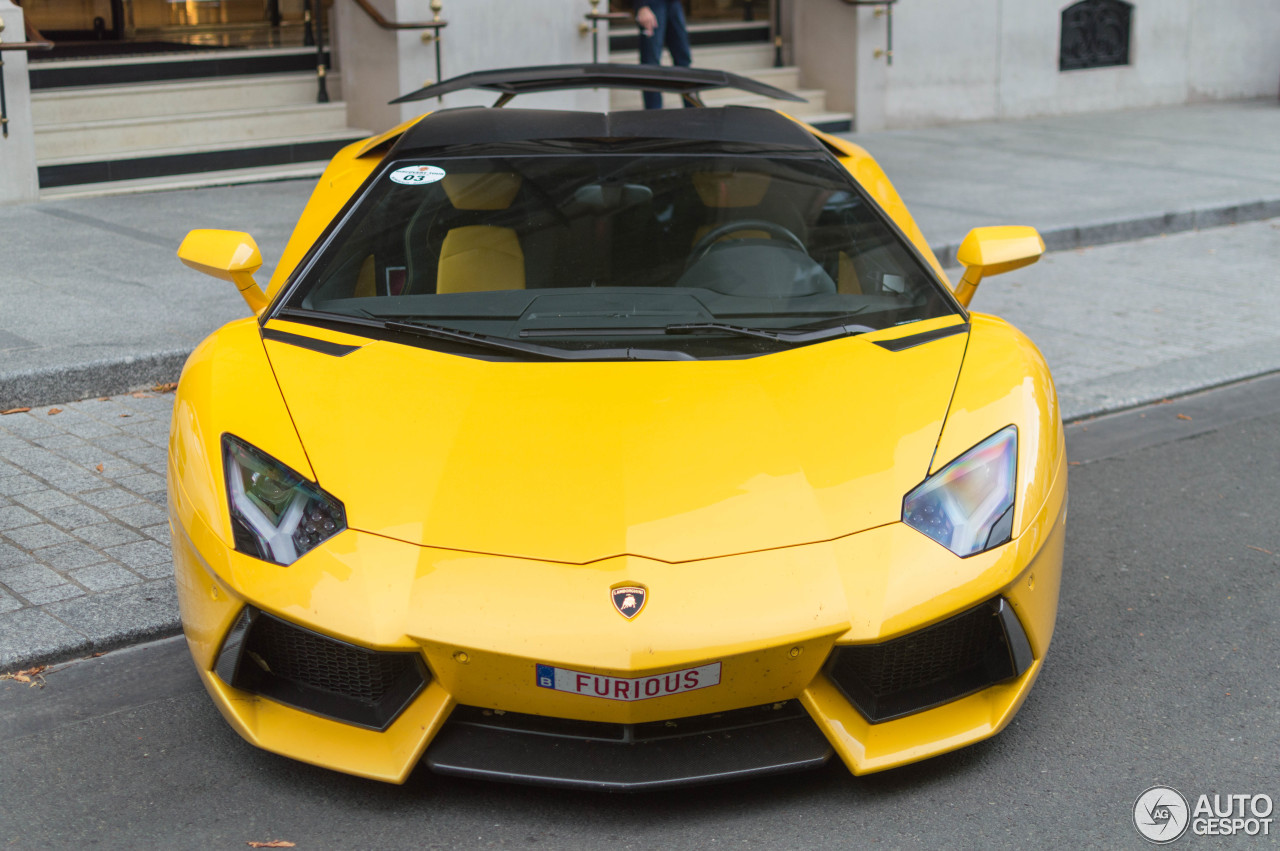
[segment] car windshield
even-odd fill
[[[699,358],[755,355],[958,312],[935,278],[841,167],[821,155],[591,154],[561,154],[403,159],[386,164],[291,288],[276,313],[295,319],[361,325],[359,333],[481,357]]]

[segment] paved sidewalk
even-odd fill
[[[961,240],[971,228],[984,225],[1029,224],[1038,228],[1052,251],[1280,216],[1280,102],[1268,100],[1223,103],[846,135],[875,155],[907,203],[944,265],[949,265]]]
[[[1054,375],[1064,419],[1071,420],[1153,401],[1280,369],[1280,331],[1274,318],[1280,315],[1280,218],[1276,219],[1047,254],[1031,267],[984,281],[973,298],[972,309],[1005,317],[1031,337],[1044,354]]]
[[[945,261],[970,227],[988,224],[1029,224],[1040,228],[1053,248],[1071,248],[1280,215],[1280,104],[1266,100],[852,135],[878,157]],[[184,268],[174,251],[189,228],[208,227],[247,230],[257,238],[267,264],[258,280],[265,281],[310,193],[312,181],[290,182],[56,201],[0,209],[0,408],[58,402],[175,380],[187,353],[214,328],[247,312],[234,288]],[[1128,328],[1117,317],[1095,317],[1097,333],[1124,339]]]
[[[0,416],[0,601],[0,672],[15,669],[31,662],[70,658],[178,631],[165,493],[165,451],[173,397],[171,393],[137,392],[103,400],[95,399]]]

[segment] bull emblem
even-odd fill
[[[646,601],[647,591],[643,586],[625,586],[611,589],[611,599],[615,609],[627,619],[631,619],[638,615],[643,608]]]

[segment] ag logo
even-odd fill
[[[1190,822],[1187,801],[1177,790],[1166,786],[1153,786],[1142,793],[1134,804],[1133,818],[1135,826],[1140,834],[1147,840],[1157,844],[1171,843],[1181,837],[1186,831]]]
[[[633,585],[614,587],[610,592],[612,602],[617,611],[629,620],[634,618],[644,607],[647,597],[647,591],[643,586]]]

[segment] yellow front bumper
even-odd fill
[[[399,784],[407,778],[456,704],[562,718],[625,724],[696,716],[797,698],[850,770],[859,774],[886,769],[959,748],[995,734],[1011,720],[1038,674],[1053,631],[1061,572],[1066,503],[1064,474],[1024,534],[1006,546],[962,560],[903,524],[892,524],[828,542],[676,565],[626,556],[579,566],[434,550],[349,530],[287,568],[245,557],[225,545],[197,515],[174,511],[174,554],[184,630],[203,683],[228,722],[252,744],[293,758],[357,775]],[[232,688],[212,672],[223,639],[246,602],[300,626],[376,650],[421,651],[432,679],[385,731],[374,731],[320,717]],[[836,644],[878,643],[928,626],[998,595],[1009,601],[1027,635],[1035,661],[1020,677],[928,710],[877,724],[869,723],[822,671]],[[715,687],[641,701],[603,700],[536,687],[533,671],[537,662],[622,678],[667,672],[721,661],[722,681]],[[621,582],[643,583],[652,594],[641,616],[628,622],[608,604],[607,589]]]

